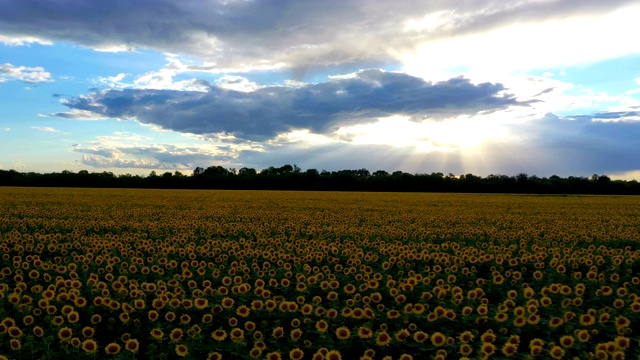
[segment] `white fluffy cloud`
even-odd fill
[[[9,63],[0,64],[0,82],[15,80],[31,83],[48,82],[52,81],[50,72],[45,71],[43,67],[34,67],[16,66]]]

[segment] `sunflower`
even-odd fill
[[[435,332],[430,336],[432,344],[437,347],[439,347],[443,346],[446,342],[447,339],[446,336],[439,332]]]
[[[579,317],[580,324],[583,326],[590,326],[594,324],[595,324],[596,320],[594,316],[592,316],[589,314],[584,314]]]
[[[95,332],[95,330],[91,327],[87,327],[89,326],[85,327],[84,327],[81,332],[83,336],[83,337],[88,338],[92,338]]]
[[[373,331],[370,329],[366,327],[359,327],[358,332],[358,337],[365,339],[371,338],[373,335]]]
[[[232,298],[226,297],[222,299],[221,304],[223,308],[228,309],[232,308],[235,302]]]
[[[82,342],[81,347],[84,352],[89,353],[94,353],[97,351],[98,347],[97,343],[95,340],[91,339],[87,339]]]
[[[349,338],[350,338],[351,333],[349,329],[346,327],[342,326],[342,327],[337,328],[335,332],[336,336],[339,340],[345,340]]]
[[[281,354],[278,352],[270,352],[272,353],[268,353],[266,358],[268,359],[266,360],[282,360]]]
[[[265,304],[265,308],[269,311],[273,311],[277,306],[277,302],[275,300],[271,299],[267,300],[266,300]]]
[[[623,316],[620,316],[616,318],[615,323],[616,328],[625,328],[629,326],[631,322],[630,321],[629,319]]]
[[[64,318],[61,316],[55,316],[51,321],[54,326],[62,326],[60,325],[64,324]]]
[[[211,335],[212,338],[217,341],[223,341],[227,336],[227,334],[225,330],[219,329],[214,331],[213,331]]]
[[[174,312],[170,311],[165,314],[165,320],[168,320],[166,321],[171,322],[175,320],[176,318],[176,314]]]
[[[182,329],[178,328],[174,328],[171,332],[169,336],[170,340],[173,341],[178,341],[183,337],[183,333]]]
[[[304,304],[301,309],[301,313],[304,315],[310,315],[313,311],[313,306],[309,304]]]
[[[22,346],[20,340],[16,339],[10,339],[10,345],[11,349],[15,351],[20,350]]]
[[[484,333],[483,333],[480,338],[481,342],[486,343],[492,343],[496,341],[496,336],[492,331],[488,331]]]
[[[290,336],[293,341],[297,341],[298,340],[302,337],[303,334],[302,330],[296,328],[291,331]]]
[[[121,348],[119,344],[115,343],[109,343],[105,348],[105,352],[109,355],[114,355],[118,354],[121,350]]]
[[[249,316],[250,313],[250,309],[246,306],[243,305],[243,306],[238,307],[236,310],[236,314],[241,317],[245,318]]]
[[[119,315],[120,322],[121,321],[123,323],[127,323],[130,319],[130,317],[128,313],[124,312]]]
[[[422,331],[418,331],[413,334],[413,338],[415,342],[421,343],[425,342],[428,338],[429,336],[428,334]]]
[[[615,338],[613,342],[614,342],[617,350],[624,350],[628,349],[631,344],[630,339],[626,337],[620,336],[619,336]]]
[[[300,349],[299,348],[295,348],[289,352],[289,356],[291,360],[299,360],[303,358],[304,354],[304,352]]]
[[[493,355],[495,353],[496,347],[493,343],[486,342],[481,345],[481,352],[485,353],[489,355]]]
[[[319,320],[315,325],[316,329],[320,332],[325,332],[327,331],[329,326],[327,322],[323,320]]]
[[[165,302],[161,299],[159,298],[157,298],[152,301],[152,307],[158,310],[163,309],[165,306]]]
[[[239,328],[233,328],[230,333],[230,337],[233,342],[242,342],[244,339],[244,330],[243,330]]]
[[[536,357],[540,355],[542,353],[543,347],[539,346],[531,346],[530,349],[530,355],[534,357]]]
[[[253,300],[251,303],[251,309],[255,311],[256,311],[260,310],[264,308],[264,304],[263,301],[259,300]]]
[[[575,343],[575,339],[571,336],[569,335],[565,335],[560,338],[559,342],[563,347],[568,348],[572,347]]]
[[[102,320],[101,316],[98,314],[93,314],[91,317],[90,322],[94,325],[95,325],[101,322]]]
[[[470,331],[469,330],[462,332],[459,336],[459,340],[463,343],[467,343],[471,341],[474,337],[473,333]]]
[[[562,348],[562,347],[555,345],[557,346],[553,346],[549,351],[549,355],[554,359],[561,359],[564,357],[565,353],[565,352]]]
[[[72,337],[73,333],[71,329],[66,327],[62,327],[58,332],[58,336],[61,341],[69,340]]]
[[[136,299],[134,302],[134,307],[139,310],[141,310],[145,309],[146,305],[145,301],[141,299]]]
[[[511,343],[507,343],[503,346],[502,351],[502,352],[506,357],[510,357],[516,354],[518,346],[515,344]]]
[[[376,344],[379,346],[384,346],[388,345],[391,341],[392,339],[386,331],[379,332],[376,338]]]
[[[507,320],[509,315],[503,312],[498,312],[494,317],[494,319],[498,322],[503,322]]]
[[[181,324],[185,325],[190,323],[191,319],[191,318],[188,314],[184,314],[180,316],[179,320]]]
[[[252,359],[256,359],[260,358],[261,355],[263,350],[259,348],[255,347],[250,350],[249,355]]]
[[[208,299],[198,298],[196,300],[195,298],[194,304],[195,308],[200,310],[205,309],[208,305]]]
[[[401,329],[394,336],[396,340],[401,342],[410,337],[410,333],[409,331],[405,329]]]
[[[554,317],[550,319],[548,323],[549,327],[553,328],[557,328],[563,324],[564,324],[564,321],[561,319],[557,317]]]
[[[163,338],[164,334],[160,328],[155,328],[151,330],[150,334],[153,338],[157,340],[161,340]]]
[[[522,327],[527,323],[527,319],[525,317],[519,316],[514,319],[513,324],[517,327]]]
[[[272,334],[273,338],[278,339],[283,337],[284,335],[284,331],[283,327],[277,327],[273,329]]]
[[[591,336],[590,334],[589,336],[589,331],[587,330],[577,330],[576,332],[576,336],[580,342],[587,342]]]
[[[31,325],[34,321],[34,317],[32,315],[28,315],[23,318],[23,324],[27,326]]]
[[[130,339],[126,341],[125,345],[125,349],[130,352],[133,353],[137,352],[139,349],[139,344],[138,340],[134,339]]]
[[[325,355],[325,359],[328,360],[342,360],[342,358],[340,352],[336,350],[329,350]]]
[[[44,330],[39,326],[35,326],[32,330],[35,336],[38,337],[42,337],[44,334]]]
[[[188,353],[188,349],[185,345],[181,344],[177,344],[179,345],[176,345],[175,350],[176,355],[180,357],[185,357]]]
[[[12,326],[7,329],[7,332],[11,338],[15,339],[20,338],[23,334],[23,332],[16,326]]]

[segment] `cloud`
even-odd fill
[[[602,174],[623,174],[630,175],[629,171],[640,169],[640,159],[637,155],[637,140],[640,136],[640,122],[595,122],[588,119],[571,120],[551,114],[533,121],[503,125],[509,136],[488,141],[473,149],[455,148],[450,151],[423,152],[410,142],[405,146],[376,143],[363,143],[331,142],[319,144],[311,144],[303,142],[287,143],[277,147],[268,147],[265,152],[240,154],[239,161],[259,169],[286,163],[296,164],[303,168],[312,168],[332,170],[366,168],[372,171],[380,169],[391,171],[400,170],[411,173],[451,172],[458,175],[469,173],[485,176],[492,174],[514,175],[521,173],[548,177],[552,175],[567,176],[590,176],[595,173]]]
[[[7,132],[11,131],[11,129],[9,128],[2,128],[2,131]]]
[[[543,117],[523,122],[485,124],[485,119],[458,119],[454,121],[418,123],[389,118],[374,124],[387,130],[380,135],[392,138],[380,141],[369,133],[363,139],[353,135],[348,141],[334,136],[323,136],[304,131],[290,132],[261,143],[240,141],[218,144],[211,142],[196,144],[203,139],[196,137],[186,144],[172,144],[152,143],[153,139],[130,133],[116,133],[98,137],[93,141],[73,145],[70,150],[81,155],[80,163],[98,168],[190,170],[198,166],[251,167],[259,169],[286,164],[296,164],[303,168],[334,170],[366,168],[372,171],[380,169],[391,171],[400,170],[411,173],[451,172],[457,175],[471,173],[478,175],[500,174],[513,175],[520,173],[542,176],[590,176],[595,173],[630,177],[633,170],[640,169],[640,160],[637,156],[637,140],[640,136],[640,121],[602,122],[584,118],[572,119],[550,113]],[[472,146],[464,146],[455,141],[477,140],[482,139]],[[410,129],[393,133],[394,122],[402,129]],[[354,125],[345,129],[354,132],[363,125]],[[401,134],[403,139],[393,142],[393,138]],[[510,113],[503,110],[505,117]]]
[[[55,129],[51,127],[43,127],[31,126],[31,128],[37,130],[45,132],[49,132],[58,133],[61,131]]]
[[[427,118],[439,119],[500,110],[513,106],[526,106],[507,93],[503,85],[490,83],[473,84],[469,79],[456,78],[434,83],[404,74],[371,69],[346,76],[334,78],[327,82],[302,86],[263,86],[251,91],[241,91],[231,90],[222,85],[209,85],[207,92],[139,89],[107,90],[71,99],[66,99],[62,103],[73,111],[91,112],[100,117],[131,119],[180,132],[199,134],[228,133],[245,139],[262,140],[296,129],[309,129],[317,133],[329,132],[337,124],[351,124],[371,122],[378,118],[397,114],[408,116],[417,121]]]
[[[18,80],[27,83],[32,83],[49,82],[53,81],[51,78],[51,74],[45,71],[43,67],[35,67],[15,66],[9,63],[0,64],[0,82],[11,80]]]
[[[125,78],[131,75],[132,74],[124,73],[120,73],[114,76],[102,77],[98,78],[97,82],[101,85],[105,86],[109,88],[121,88],[125,87],[125,84],[121,81]]]
[[[564,176],[581,174],[588,175],[595,173],[617,173],[640,168],[640,160],[637,156],[637,140],[640,136],[640,121],[623,121],[613,122],[593,121],[593,117],[608,116],[612,117],[621,115],[600,113],[595,115],[575,118],[558,116],[550,114],[539,120],[511,126],[512,134],[521,134],[503,144],[495,144],[492,150],[488,150],[484,155],[503,161],[511,158],[512,168],[521,160],[519,169],[524,172],[546,175],[553,173]]]
[[[46,114],[39,114],[40,117],[46,117],[50,116],[76,120],[103,120],[108,119],[108,117],[99,115],[93,112],[85,110],[72,109],[72,110],[66,112],[62,112]]]
[[[0,43],[9,46],[22,46],[34,44],[48,45],[52,45],[52,42],[41,39],[31,36],[25,36],[13,35],[9,36],[0,34]]]
[[[640,111],[604,111],[602,112],[597,112],[593,114],[585,115],[577,115],[567,116],[566,119],[577,120],[587,120],[605,122],[635,121],[640,121]]]
[[[258,148],[253,148],[249,146],[223,145],[198,145],[192,146],[168,144],[151,144],[147,145],[139,144],[134,145],[116,144],[105,141],[98,141],[85,144],[76,144],[72,146],[72,151],[83,154],[81,160],[83,164],[99,168],[127,168],[181,170],[191,170],[198,166],[205,167],[215,165],[234,166],[240,153],[247,151],[256,152],[262,150]]]
[[[33,39],[37,41],[68,41],[103,51],[133,51],[142,47],[174,54],[185,54],[205,60],[209,66],[218,69],[266,69],[287,66],[302,74],[309,67],[366,62],[374,66],[399,62],[404,52],[413,50],[418,44],[486,32],[516,24],[530,24],[539,22],[600,16],[634,4],[635,0],[585,0],[507,2],[500,0],[470,2],[465,0],[429,1],[406,0],[391,3],[372,0],[356,1],[329,0],[320,2],[311,0],[255,1],[175,1],[171,0],[88,2],[80,0],[60,1],[38,0],[8,0],[0,2],[0,35],[10,39]],[[613,34],[606,28],[598,28],[602,32]]]

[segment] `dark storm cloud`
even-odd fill
[[[89,111],[99,116],[126,119],[134,119],[143,123],[154,124],[173,131],[201,134],[225,132],[247,139],[265,139],[293,129],[309,129],[318,133],[324,133],[337,123],[348,124],[372,122],[377,118],[393,115],[405,115],[419,121],[424,118],[439,119],[466,114],[470,115],[504,109],[510,106],[525,106],[511,95],[505,93],[503,85],[490,83],[473,84],[467,79],[459,77],[440,82],[433,83],[401,73],[391,73],[373,69],[359,72],[351,77],[333,79],[328,82],[297,87],[267,86],[251,92],[243,92],[210,86],[207,92],[139,89],[109,90],[63,101],[64,105],[73,110]]]
[[[465,0],[406,1],[280,0],[251,1],[141,0],[137,1],[123,0],[99,1],[71,0],[0,0],[0,35],[38,37],[51,41],[68,41],[89,47],[105,49],[113,48],[128,49],[148,48],[166,52],[188,54],[215,63],[211,68],[247,68],[283,64],[301,72],[313,66],[366,62],[377,66],[394,60],[394,54],[410,48],[423,41],[469,33],[480,32],[513,23],[534,22],[551,19],[607,12],[635,1],[629,0],[578,0],[509,2],[500,0],[470,2]],[[416,29],[407,32],[404,25],[407,20],[421,20],[425,15],[447,13],[446,23],[436,29]]]
[[[621,121],[613,122],[593,121],[592,119],[615,114],[611,113],[599,113],[578,118],[572,117],[560,117],[549,113],[545,118],[527,123],[513,126],[513,132],[523,134],[522,138],[508,145],[508,152],[503,148],[504,144],[496,144],[489,156],[493,156],[497,159],[524,159],[520,169],[524,172],[532,172],[526,169],[528,165],[534,163],[542,171],[565,175],[604,173],[620,173],[626,171],[640,169],[640,159],[637,155],[640,136],[640,121]],[[517,166],[515,161],[512,166]]]

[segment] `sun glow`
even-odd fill
[[[479,151],[483,144],[490,141],[498,141],[506,136],[506,130],[494,122],[462,117],[445,121],[436,121],[426,120],[419,122],[411,120],[407,117],[399,116],[393,116],[386,118],[381,118],[376,123],[358,125],[340,128],[336,133],[339,139],[356,144],[369,144],[390,145],[396,147],[413,147],[419,152],[430,152]]]

